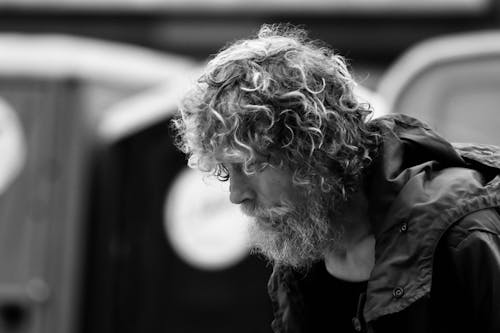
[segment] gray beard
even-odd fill
[[[250,226],[250,243],[253,253],[262,254],[274,264],[290,266],[298,270],[306,270],[315,262],[323,259],[325,253],[332,251],[338,251],[343,249],[343,226],[334,223],[334,214],[333,206],[336,201],[331,194],[320,193],[307,196],[307,199],[294,202],[285,202],[278,207],[266,208],[242,206],[244,212],[254,218],[254,222]]]

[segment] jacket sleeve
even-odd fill
[[[489,333],[500,332],[500,216],[496,210],[490,209],[470,214],[458,222],[466,227],[462,237],[449,251],[450,264],[455,270],[458,287],[455,292],[462,295],[468,317],[475,332]]]

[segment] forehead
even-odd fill
[[[242,164],[248,161],[253,162],[260,163],[265,162],[269,162],[269,156],[271,155],[260,153],[254,150],[250,151],[249,150],[223,149],[225,150],[220,150],[214,154],[215,160],[220,163],[235,164]]]
[[[259,164],[264,164],[265,168],[259,168],[257,173],[253,175],[257,183],[264,187],[273,186],[279,186],[282,190],[284,186],[289,187],[292,183],[293,175],[293,171],[283,163],[280,163],[278,156],[259,154],[257,153],[251,156],[248,152],[235,152],[233,153],[217,155],[217,161],[226,165],[226,167],[231,168],[235,166],[240,166],[247,162],[252,165]]]

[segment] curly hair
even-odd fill
[[[240,161],[244,173],[251,174],[269,165],[285,166],[293,170],[293,182],[299,186],[319,186],[323,192],[336,191],[344,196],[357,182],[378,146],[379,134],[366,120],[371,113],[369,105],[358,101],[353,91],[355,85],[344,59],[330,48],[308,38],[304,30],[289,26],[277,25],[263,25],[255,38],[237,41],[219,52],[208,64],[204,72],[191,92],[186,95],[180,107],[180,115],[173,121],[177,134],[176,145],[189,156],[189,165],[227,180],[229,176],[227,169],[220,161],[219,156]]]

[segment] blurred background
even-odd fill
[[[246,219],[228,201],[228,189],[187,169],[185,157],[174,148],[169,123],[180,97],[199,72],[207,58],[230,41],[256,33],[261,24],[284,22],[304,26],[313,38],[322,39],[347,58],[359,83],[359,97],[373,104],[376,116],[395,111],[420,117],[450,140],[500,144],[497,127],[500,122],[500,0],[491,0],[177,0],[0,0],[0,332],[47,333],[115,333],[164,332],[181,333],[270,332],[272,312],[265,285],[272,269],[260,258],[248,255],[245,233]]]

